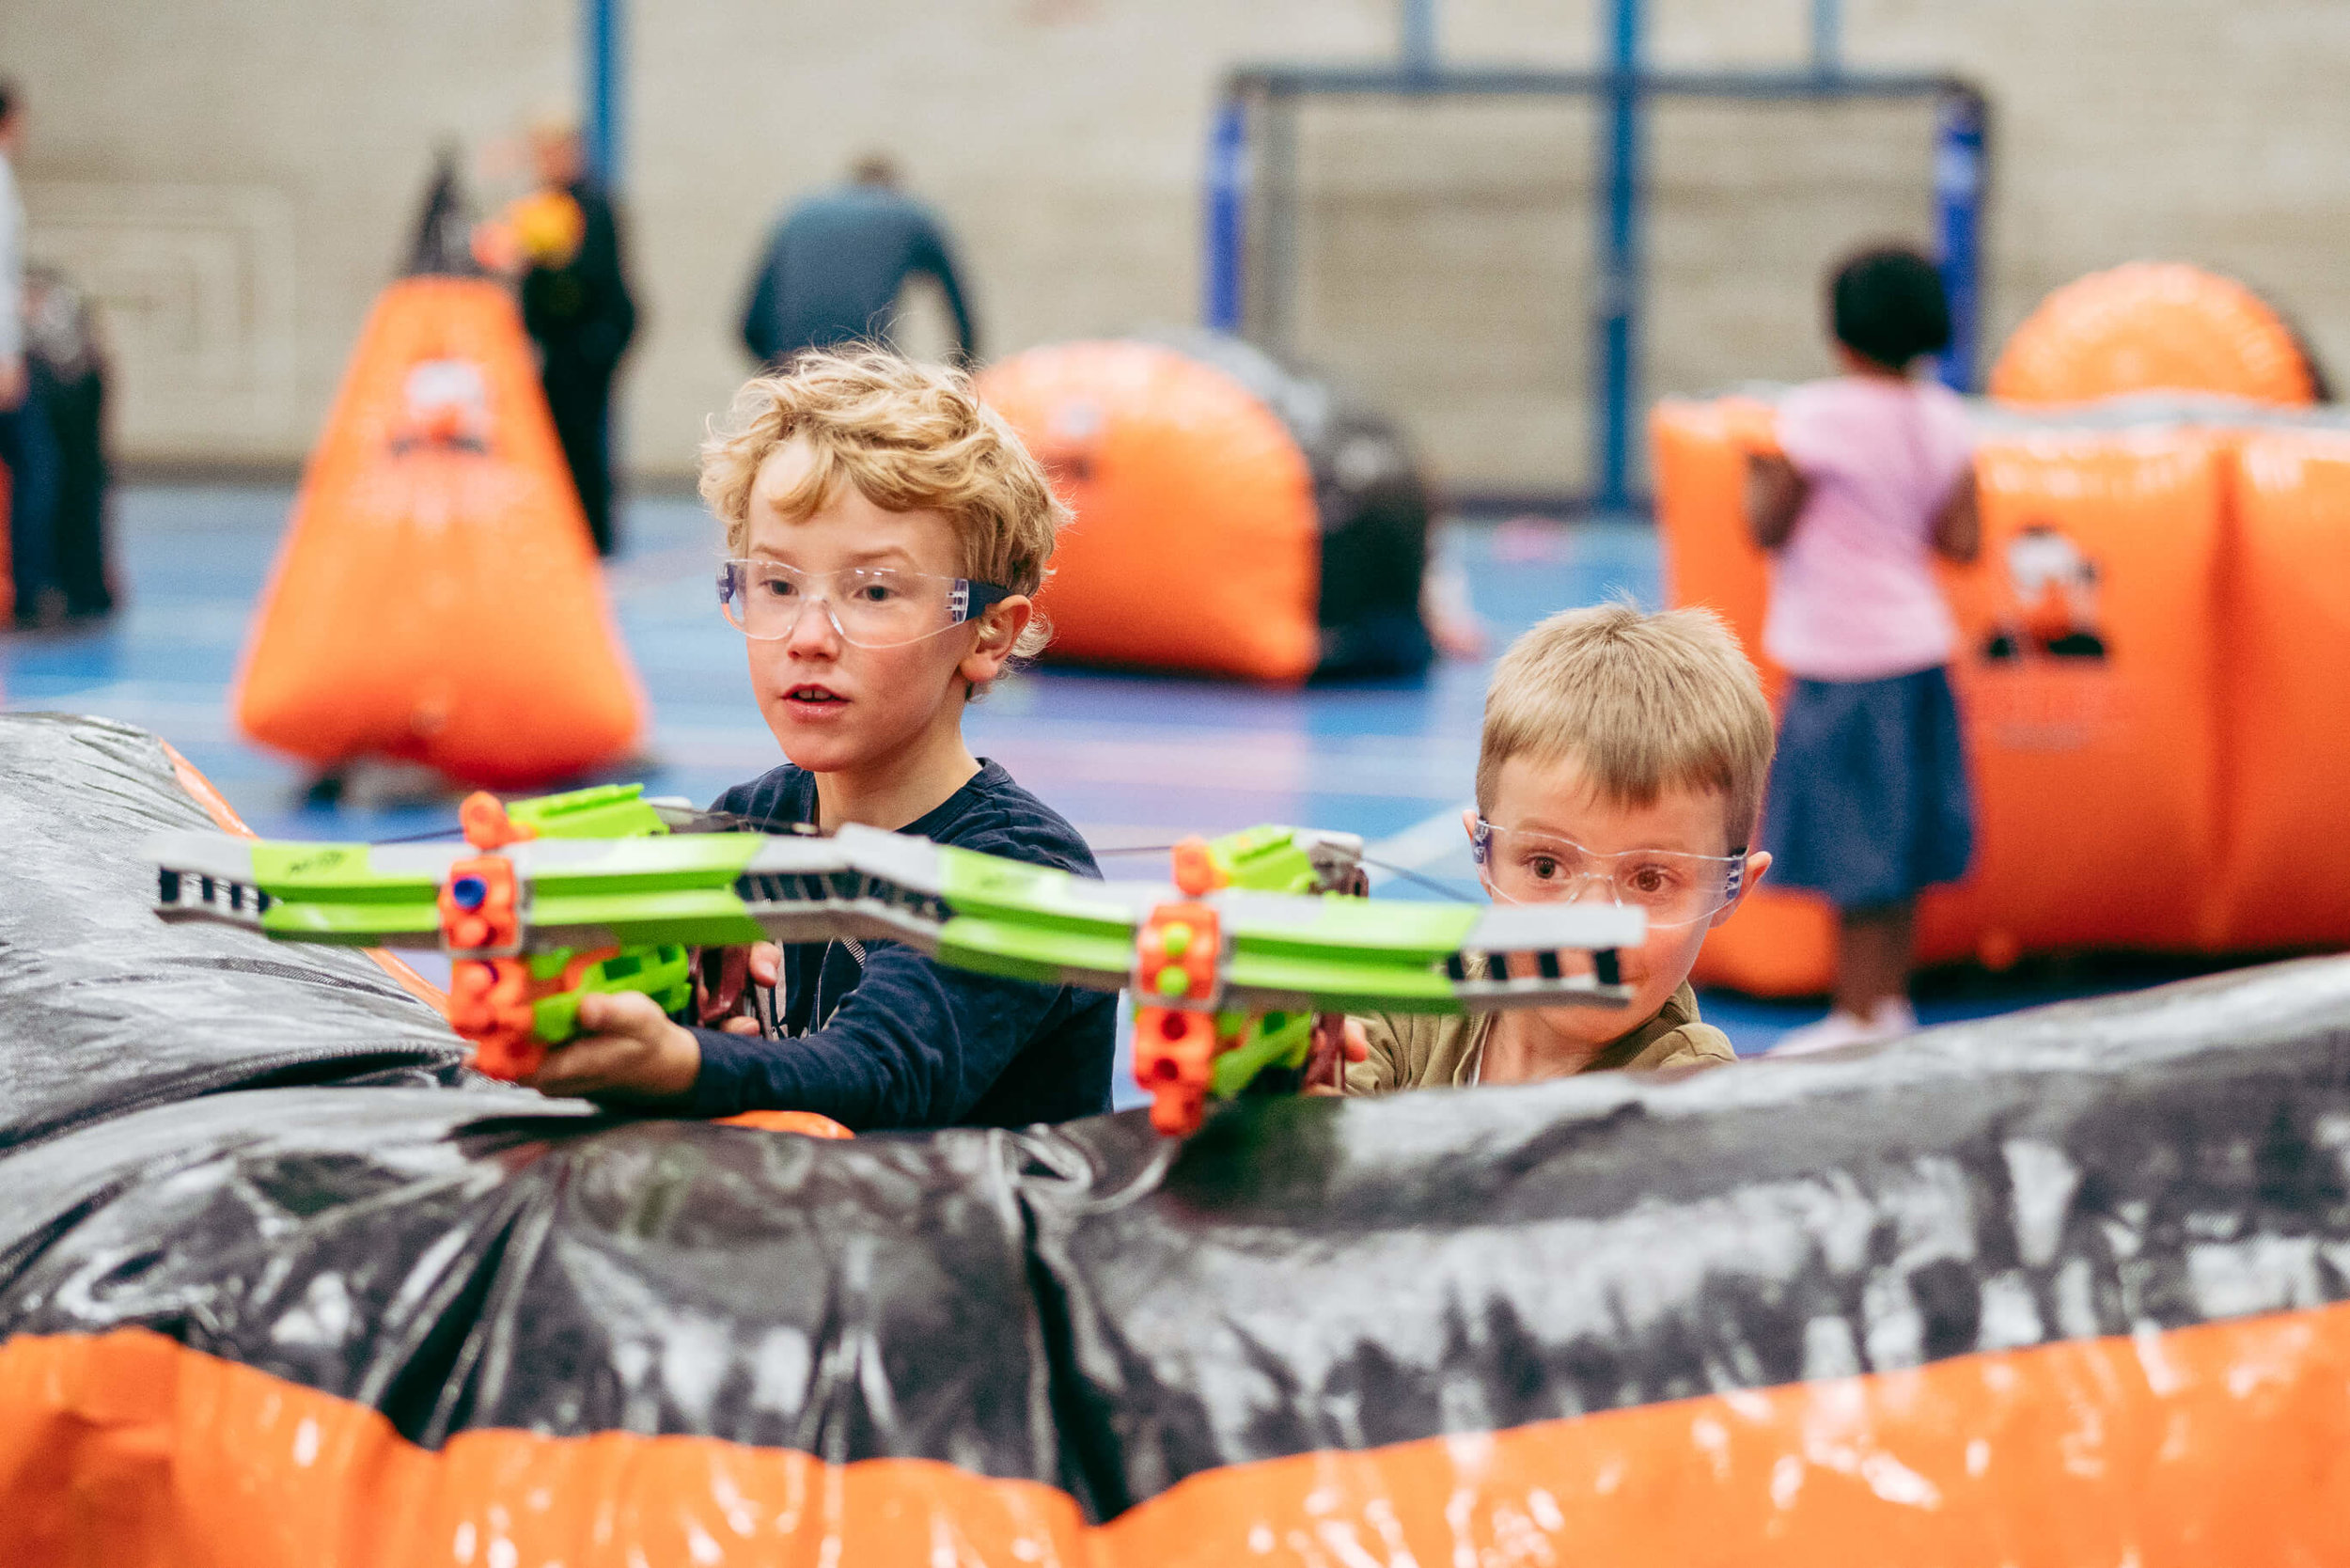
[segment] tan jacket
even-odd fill
[[[1489,1011],[1476,1014],[1375,1014],[1357,1017],[1369,1041],[1369,1057],[1347,1069],[1347,1093],[1360,1097],[1418,1089],[1471,1086],[1478,1082],[1483,1049],[1496,1013]],[[1579,1072],[1711,1066],[1736,1060],[1728,1037],[1719,1029],[1702,1023],[1692,989],[1684,982],[1649,1021],[1601,1049]]]

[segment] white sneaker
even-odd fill
[[[1870,1022],[1878,1039],[1890,1040],[1917,1032],[1919,1027],[1919,1019],[1909,999],[1905,996],[1883,998],[1872,1011]]]
[[[1881,1000],[1867,1018],[1843,1010],[1833,1010],[1821,1021],[1791,1030],[1764,1054],[1775,1056],[1794,1056],[1829,1050],[1844,1046],[1878,1043],[1916,1031],[1918,1019],[1906,998],[1893,997]]]

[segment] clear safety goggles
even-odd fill
[[[1709,917],[1736,900],[1742,885],[1746,854],[1719,856],[1642,849],[1603,854],[1558,835],[1499,827],[1479,817],[1472,832],[1472,854],[1490,890],[1507,902],[1578,902],[1594,888],[1617,905],[1642,909],[1651,928],[1683,926]]]
[[[716,588],[726,619],[750,639],[777,640],[791,636],[809,604],[818,604],[843,641],[868,650],[899,646],[935,636],[967,621],[1014,593],[1003,586],[891,568],[857,568],[817,573],[768,560],[732,559],[722,564]]]

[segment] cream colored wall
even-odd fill
[[[734,336],[738,310],[751,263],[781,207],[794,195],[836,180],[854,153],[874,147],[896,154],[914,191],[939,208],[961,251],[985,352],[1196,318],[1199,166],[1211,99],[1223,68],[1235,57],[1368,55],[1387,45],[1392,15],[1382,0],[1188,0],[1180,6],[1145,0],[870,0],[857,7],[801,3],[778,6],[640,7],[634,29],[635,102],[629,196],[654,321],[629,400],[632,447],[640,464],[666,467],[683,462],[707,410],[720,406],[746,368]]]
[[[116,416],[121,453],[133,459],[237,463],[295,461],[313,440],[369,300],[399,269],[439,135],[480,142],[505,130],[519,105],[556,100],[570,89],[572,7],[564,0],[446,0],[325,6],[295,0],[245,0],[208,5],[14,0],[0,8],[0,67],[27,103],[29,142],[19,166],[31,220],[31,254],[64,265],[102,298],[119,366]]]
[[[868,0],[868,4],[634,4],[626,197],[645,326],[625,394],[629,460],[646,473],[683,472],[701,424],[744,370],[732,331],[747,266],[776,210],[868,147],[892,150],[959,237],[989,351],[1193,317],[1198,306],[1198,168],[1214,83],[1239,58],[1372,59],[1393,45],[1388,0]],[[17,0],[0,11],[0,64],[31,101],[33,143],[23,164],[38,251],[67,262],[104,295],[121,359],[121,447],[131,458],[292,462],[312,439],[368,299],[396,267],[437,134],[480,146],[574,86],[577,0],[430,0],[330,8],[261,0],[203,6]],[[1844,0],[1853,64],[1956,70],[1986,86],[1997,117],[1988,298],[1992,343],[2049,287],[2137,255],[2195,259],[2244,276],[2292,306],[2327,360],[2350,367],[2350,274],[2334,264],[2350,193],[2349,8],[2328,0]],[[1317,109],[1300,128],[1308,183],[1296,341],[1403,416],[1446,477],[1478,488],[1562,489],[1586,472],[1591,132],[1588,113],[1523,104],[1426,112],[1389,104]],[[1647,387],[1653,393],[1818,371],[1817,270],[1845,245],[1888,232],[1923,236],[1929,128],[1923,109],[1674,108],[1654,120]],[[1809,0],[1650,0],[1659,63],[1750,66],[1793,61],[1804,43]],[[1590,0],[1448,0],[1443,41],[1454,59],[1588,63],[1598,26]]]

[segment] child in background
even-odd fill
[[[1772,720],[1754,668],[1716,616],[1694,608],[1647,615],[1622,603],[1556,614],[1520,638],[1497,665],[1485,704],[1474,808],[1463,819],[1489,895],[1515,902],[1597,899],[1643,909],[1649,924],[1645,943],[1621,955],[1622,979],[1636,993],[1628,1010],[1569,1007],[1451,1015],[1377,1015],[1347,1023],[1364,1058],[1346,1070],[1347,1092],[1368,1096],[1412,1089],[1517,1083],[1608,1069],[1707,1066],[1735,1059],[1727,1036],[1702,1022],[1686,978],[1710,930],[1728,918],[1772,858],[1749,848],[1773,750]]]
[[[1746,507],[1755,539],[1774,557],[1763,647],[1790,674],[1763,836],[1782,884],[1821,892],[1840,912],[1838,975],[1833,1009],[1825,1020],[1789,1034],[1777,1049],[1795,1052],[1893,1037],[1917,1027],[1908,995],[1916,897],[1924,886],[1959,878],[1971,857],[1971,819],[1958,720],[1947,669],[1956,627],[1935,579],[1932,557],[1971,561],[1980,544],[1970,432],[1961,400],[1940,385],[1910,378],[1914,361],[1949,344],[1949,313],[1937,273],[1916,252],[1892,247],[1859,254],[1837,269],[1828,292],[1841,377],[1794,389],[1778,411],[1779,454],[1750,456]]]
[[[865,352],[801,354],[784,373],[749,382],[702,451],[701,494],[725,526],[728,558],[719,580],[726,616],[745,635],[754,697],[789,762],[720,796],[713,806],[771,832],[857,823],[1098,877],[1082,837],[995,763],[973,758],[961,731],[966,703],[1046,637],[1031,605],[1065,513],[1038,463],[960,372]],[[544,1091],[671,1107],[707,1118],[764,1109],[817,1111],[856,1130],[967,1125],[1016,1126],[1108,1111],[1115,997],[950,970],[900,943],[842,941],[730,951],[733,973],[779,989],[784,1039],[764,1039],[750,1018],[694,1030],[671,1022],[643,995],[588,996],[579,1010],[583,1038],[553,1051],[530,1083]]]

